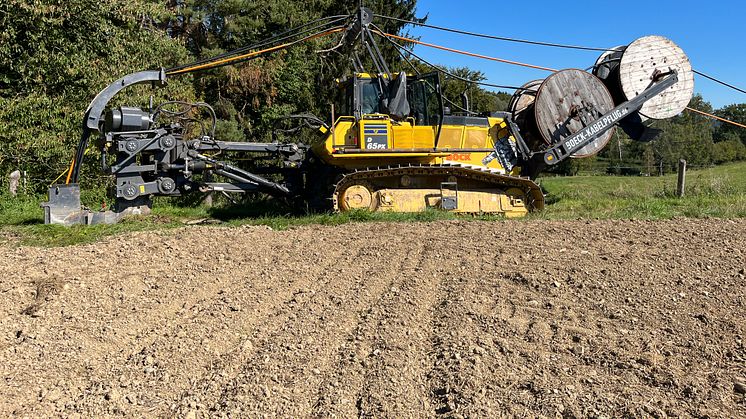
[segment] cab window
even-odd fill
[[[361,106],[361,114],[372,114],[380,112],[379,105],[380,107],[379,90],[377,83],[373,80],[361,80],[361,91],[362,95]]]

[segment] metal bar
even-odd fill
[[[225,151],[248,152],[273,153],[284,151],[291,153],[297,152],[297,146],[288,144],[278,143],[260,143],[238,142],[231,142],[218,141],[214,142],[202,142],[196,150],[203,151]]]
[[[354,59],[353,64],[355,68],[355,71],[359,73],[364,73],[366,72],[362,63],[359,56],[356,51],[353,51],[353,55]]]
[[[249,180],[235,174],[226,171],[222,169],[218,169],[214,170],[215,175],[216,174],[241,183],[251,183]]]
[[[439,108],[438,123],[438,127],[434,143],[437,148],[441,135],[445,114],[443,96],[440,80],[440,73],[436,72],[436,91],[438,99]]]
[[[111,166],[110,173],[116,175],[137,173],[150,172],[155,172],[158,166],[154,164],[150,165],[127,165],[121,164],[117,165]]]
[[[380,61],[382,67],[385,73],[391,82],[392,75],[389,68],[387,63],[376,42],[375,39],[371,33],[369,28],[366,25],[364,29],[368,36],[379,61]]]
[[[487,152],[491,152],[495,150],[492,148],[466,148],[444,149],[426,148],[404,149],[347,149],[339,148],[334,150],[336,153],[343,154],[375,154],[398,153],[464,153],[468,152],[472,153]]]
[[[367,50],[376,69],[379,74],[383,73],[383,70],[370,46],[370,45],[367,41],[363,41],[363,43]]]
[[[220,162],[208,157],[200,154],[192,150],[188,153],[190,157],[214,164],[218,168],[214,171],[215,173],[243,183],[255,183],[271,192],[279,193],[283,195],[289,195],[290,191],[284,186],[264,178],[223,162]]]
[[[230,183],[212,182],[201,184],[205,186],[208,190],[213,191],[235,193],[240,193],[257,191],[258,189],[257,185],[252,183]]]
[[[549,165],[555,165],[567,158],[577,151],[584,147],[612,128],[619,122],[633,112],[637,111],[649,100],[673,85],[679,80],[676,71],[672,72],[637,96],[623,103],[597,119],[579,131],[560,142],[544,152],[544,162]]]
[[[524,160],[528,160],[532,154],[530,149],[520,134],[520,129],[511,118],[513,117],[508,115],[505,119],[509,127],[509,130],[515,139],[519,150],[523,156]]]

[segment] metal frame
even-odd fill
[[[107,105],[116,94],[128,87],[137,84],[148,83],[152,83],[154,87],[158,85],[163,86],[166,84],[166,76],[165,69],[144,71],[131,74],[117,80],[98,93],[97,95],[89,105],[84,116],[82,133],[71,169],[70,178],[71,183],[77,183],[79,180],[80,169],[84,154],[89,142],[90,136],[93,131],[100,131],[100,125],[102,117]]]
[[[569,157],[576,152],[592,142],[611,129],[618,123],[640,109],[646,102],[678,82],[678,76],[675,70],[665,73],[654,74],[653,84],[637,96],[621,104],[605,114],[587,124],[584,128],[544,151],[543,158],[544,163],[548,165],[555,165]]]

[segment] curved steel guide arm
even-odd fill
[[[70,182],[77,183],[79,179],[79,175],[81,164],[86,147],[87,148],[91,133],[100,130],[100,124],[106,107],[113,97],[122,90],[133,85],[151,82],[155,86],[162,86],[166,84],[166,74],[164,69],[158,70],[150,70],[133,73],[115,81],[98,93],[89,106],[84,117],[82,134],[71,169]]]

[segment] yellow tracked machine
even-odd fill
[[[546,79],[529,82],[517,89],[507,112],[477,113],[470,111],[466,100],[461,113],[451,113],[443,95],[439,70],[428,74],[392,72],[380,52],[376,37],[399,46],[373,23],[374,13],[363,7],[337,27],[327,27],[289,43],[274,38],[275,46],[249,52],[245,49],[181,67],[135,73],[119,79],[98,94],[86,111],[82,136],[65,184],[50,187],[49,202],[44,203],[46,223],[109,223],[148,210],[151,196],[177,196],[195,192],[247,193],[260,191],[308,207],[338,211],[357,210],[411,212],[432,208],[462,213],[494,213],[516,218],[544,207],[544,195],[533,179],[543,169],[569,158],[592,156],[604,148],[618,125],[634,139],[647,142],[657,134],[643,123],[647,119],[664,119],[680,113],[688,103],[694,89],[691,67],[685,54],[670,39],[654,36],[640,38],[628,46],[609,49],[596,62],[591,73],[573,69],[554,71]],[[165,85],[169,77],[256,58],[301,41],[338,34],[338,48],[350,57],[355,71],[338,81],[336,98],[327,121],[311,115],[292,115],[318,131],[320,139],[310,144],[273,142],[228,142],[214,136],[215,111],[206,103],[182,104],[179,112],[167,111],[174,101],[143,109],[132,107],[108,108],[108,104],[119,91],[136,84]],[[111,210],[94,212],[81,208],[78,181],[83,157],[93,135],[101,153],[101,169],[115,180],[112,194],[117,205]],[[169,115],[192,117],[201,111],[213,120],[212,128],[195,135]],[[357,53],[366,52],[375,71],[366,71]],[[269,156],[276,164],[262,166],[251,164],[251,159],[266,161]],[[244,164],[240,167],[230,157],[240,155]]]

